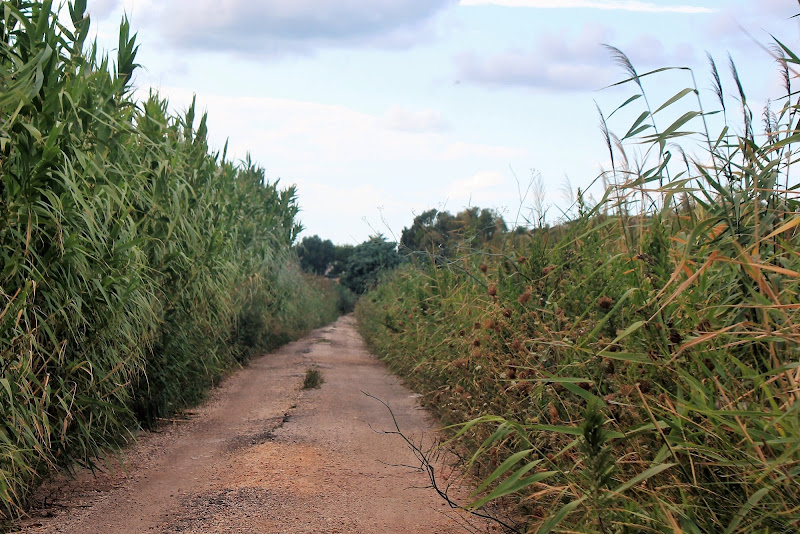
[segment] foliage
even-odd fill
[[[316,389],[320,388],[324,381],[323,375],[319,369],[312,367],[307,369],[304,379],[302,389]]]
[[[715,109],[707,112],[688,68],[690,84],[651,113],[643,84],[666,69],[639,75],[621,51],[610,49],[628,71],[635,93],[619,109],[643,104],[623,137],[615,137],[603,116],[602,129],[614,167],[604,177],[610,185],[602,202],[591,208],[578,197],[578,217],[560,226],[512,236],[479,250],[467,245],[449,262],[407,266],[361,300],[356,311],[362,334],[393,370],[403,375],[452,426],[453,437],[471,451],[471,463],[485,479],[471,506],[514,495],[519,503],[520,528],[533,532],[797,532],[800,528],[800,405],[797,355],[800,351],[800,233],[800,197],[789,172],[797,157],[799,104],[790,85],[800,59],[780,43],[775,46],[786,84],[780,110],[765,110],[764,133],[759,136],[736,69],[730,66],[744,121],[739,136],[727,122],[728,105],[715,64],[711,63],[717,89]],[[665,128],[654,118],[674,115]],[[643,154],[637,162],[627,152]],[[719,122],[719,134],[708,133]]]
[[[493,210],[472,207],[459,212],[455,217],[446,211],[440,211],[433,209],[424,212],[414,218],[412,226],[402,230],[400,245],[403,249],[410,252],[421,252],[448,257],[454,254],[456,249],[467,240],[476,246],[484,245],[497,236],[502,234],[508,230],[501,216]]]
[[[329,276],[336,277],[341,276],[345,271],[349,259],[352,255],[355,248],[353,245],[335,245],[334,254],[334,260],[329,273]]]
[[[356,303],[358,299],[358,295],[348,288],[337,282],[334,287],[337,294],[338,311],[342,315],[350,313],[354,311]]]
[[[344,271],[340,279],[342,285],[357,294],[362,294],[376,286],[382,274],[398,266],[401,262],[401,258],[396,249],[396,244],[388,241],[382,236],[374,236],[368,240],[354,248],[345,265]]]
[[[319,236],[315,235],[309,237],[305,237],[296,248],[298,257],[303,270],[320,275],[326,274],[336,258],[336,248],[330,240],[323,241]]]
[[[299,230],[294,187],[281,189],[248,161],[236,167],[219,154],[208,154],[205,116],[196,121],[194,105],[180,116],[167,112],[167,103],[154,94],[139,104],[132,99],[130,86],[137,46],[125,19],[120,26],[119,44],[114,61],[86,45],[90,23],[85,0],[69,3],[69,28],[58,21],[52,1],[3,0],[0,24],[0,416],[0,519],[18,514],[32,485],[49,469],[88,463],[106,448],[125,441],[139,420],[148,422],[195,401],[232,366],[336,316],[334,285],[302,275],[289,250]]]

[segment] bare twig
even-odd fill
[[[478,517],[489,520],[498,524],[507,529],[507,532],[518,534],[522,534],[522,532],[513,526],[502,520],[492,515],[482,511],[469,509],[459,504],[448,495],[449,485],[443,489],[439,486],[436,476],[435,466],[432,463],[428,453],[424,451],[402,432],[391,407],[384,401],[362,390],[362,393],[368,397],[376,400],[385,406],[391,415],[395,430],[385,430],[383,431],[372,429],[375,433],[400,436],[420,463],[420,467],[411,467],[414,469],[426,472],[430,481],[430,485],[449,506],[454,509],[460,509]]]

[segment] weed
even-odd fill
[[[307,369],[304,379],[302,389],[315,389],[320,388],[325,381],[323,376],[320,370],[316,367],[312,367]]]

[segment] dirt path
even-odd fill
[[[500,532],[461,512],[452,510],[428,486],[426,475],[398,464],[418,465],[400,437],[373,431],[394,429],[390,415],[381,403],[362,394],[362,390],[390,404],[404,433],[429,444],[435,424],[417,404],[413,395],[385,370],[384,366],[366,352],[349,316],[253,363],[226,381],[189,420],[168,425],[159,433],[146,433],[126,452],[125,471],[112,461],[113,472],[81,474],[75,481],[53,481],[42,487],[34,501],[39,503],[19,532],[91,534],[132,533],[381,533],[385,532],[428,533]],[[306,370],[313,363],[319,367],[326,381],[320,390],[299,390]]]

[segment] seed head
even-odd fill
[[[597,304],[601,309],[605,310],[609,310],[613,304],[613,300],[609,297],[607,296],[603,296],[598,299]]]

